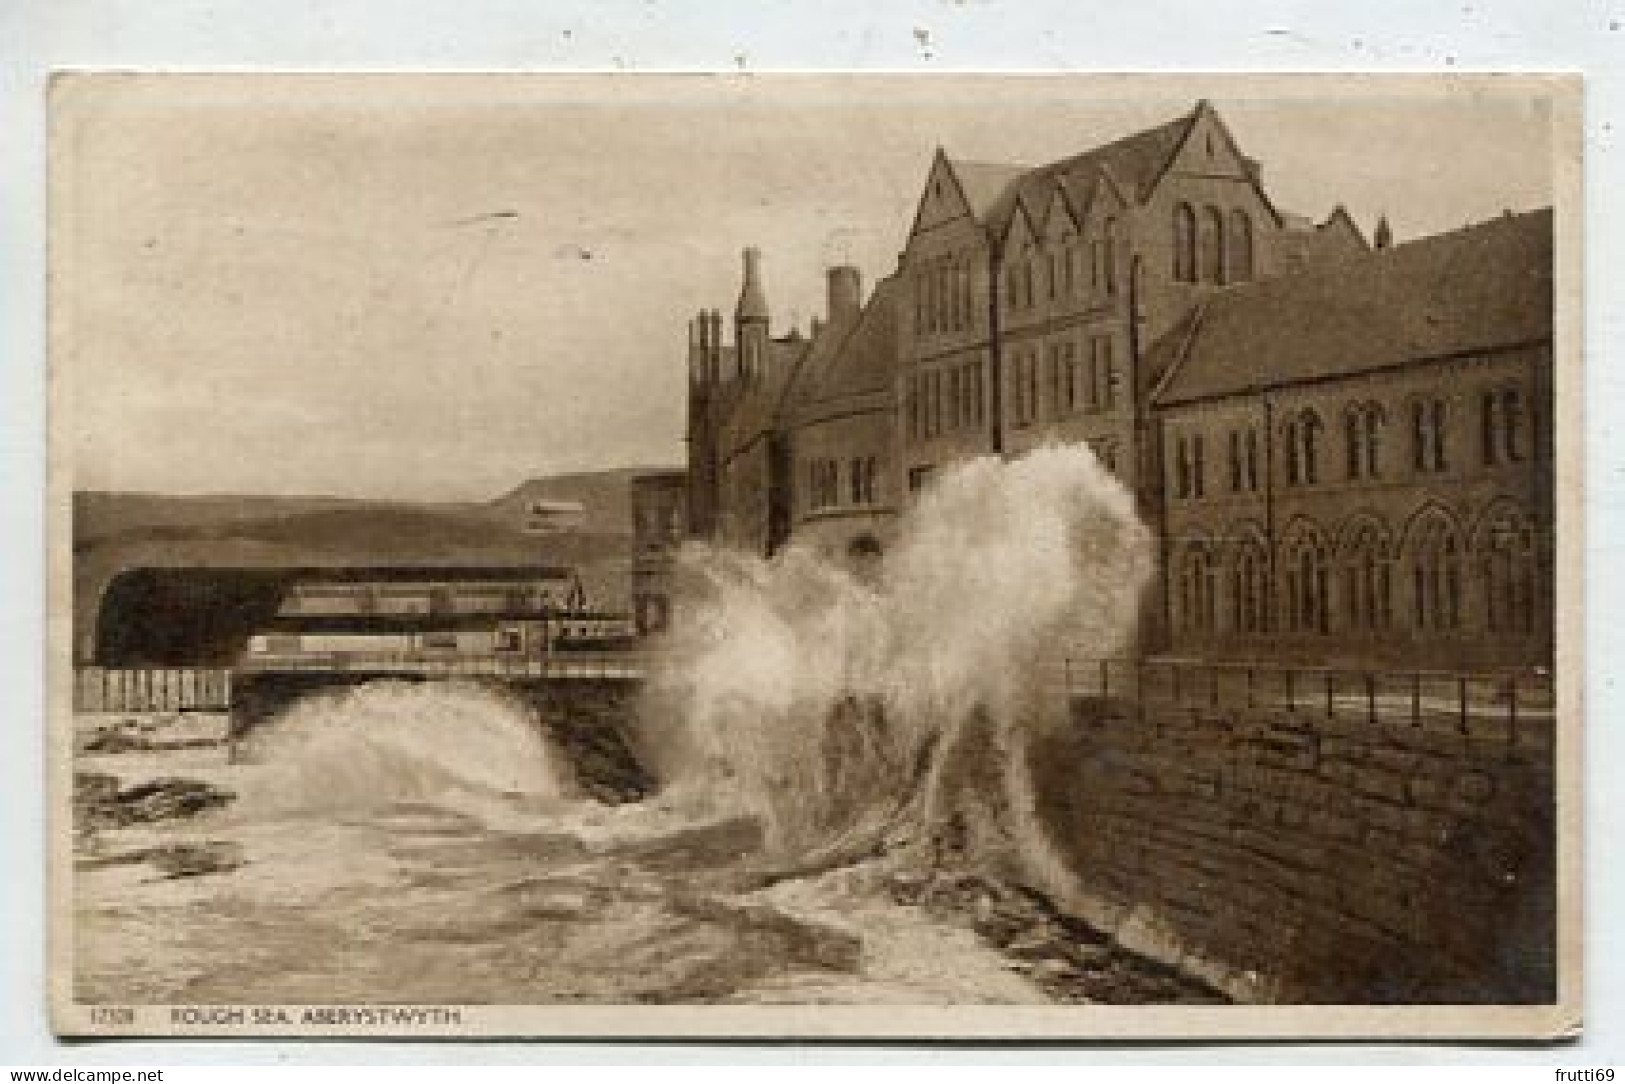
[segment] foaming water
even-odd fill
[[[375,809],[397,804],[422,804],[488,816],[566,795],[568,774],[523,705],[488,687],[464,682],[405,682],[388,680],[304,698],[254,734],[244,754],[257,767],[245,781],[242,813],[250,815]]]
[[[796,546],[770,560],[701,549],[688,560],[706,586],[692,616],[674,637],[672,664],[660,682],[675,715],[686,720],[686,743],[664,747],[661,775],[763,817],[771,846],[783,857],[813,858],[858,853],[900,838],[922,839],[949,826],[966,846],[994,831],[1022,834],[1031,827],[1000,812],[1024,794],[1005,777],[1017,766],[1039,658],[1065,646],[1086,656],[1105,657],[1118,650],[1132,631],[1140,596],[1152,569],[1150,538],[1126,489],[1081,445],[1044,447],[1016,460],[976,459],[947,470],[903,519],[893,549],[873,567],[854,570]]]

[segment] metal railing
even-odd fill
[[[1555,687],[1552,672],[1544,669],[1460,670],[1338,667],[1157,657],[1142,659],[1066,659],[1065,682],[1068,695],[1123,699],[1141,704],[1221,708],[1259,708],[1379,723],[1448,726],[1467,734],[1475,722],[1503,721],[1515,731],[1521,724],[1551,724],[1555,716]]]
[[[565,652],[542,656],[483,654],[479,655],[388,652],[307,652],[246,655],[234,667],[238,673],[293,673],[326,672],[419,676],[444,679],[465,678],[612,680],[640,680],[649,669],[649,658],[638,652]]]
[[[113,668],[83,666],[75,668],[73,708],[79,712],[133,712],[216,711],[228,709],[231,698],[231,671],[221,668],[183,667]]]

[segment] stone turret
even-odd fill
[[[766,364],[769,333],[769,312],[761,280],[759,249],[751,247],[743,251],[743,281],[735,313],[736,346],[738,374],[742,379],[753,380],[761,377]]]
[[[1374,248],[1379,249],[1386,249],[1392,246],[1393,240],[1391,227],[1385,215],[1379,218],[1374,230]]]

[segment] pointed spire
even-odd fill
[[[1386,249],[1392,246],[1393,240],[1391,227],[1385,215],[1381,215],[1375,227],[1373,238],[1374,248],[1379,249]]]
[[[735,313],[736,322],[740,324],[753,323],[767,324],[769,320],[768,308],[761,282],[760,269],[760,251],[753,246],[743,251],[743,282]]]

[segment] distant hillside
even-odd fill
[[[664,468],[639,467],[593,472],[565,474],[530,480],[490,502],[489,507],[505,517],[512,517],[514,522],[522,521],[530,504],[537,500],[579,501],[586,509],[585,530],[631,534],[629,491],[631,479],[638,475],[653,472]]]
[[[81,492],[74,495],[73,530],[76,586],[87,604],[118,570],[150,564],[209,567],[398,563],[441,564],[561,564],[577,568],[596,603],[619,608],[627,604],[627,564],[630,546],[629,482],[641,469],[619,469],[531,480],[488,502],[401,502],[318,496],[174,496],[144,493]],[[580,528],[540,534],[525,530],[528,504],[537,499],[581,502],[586,516]]]

